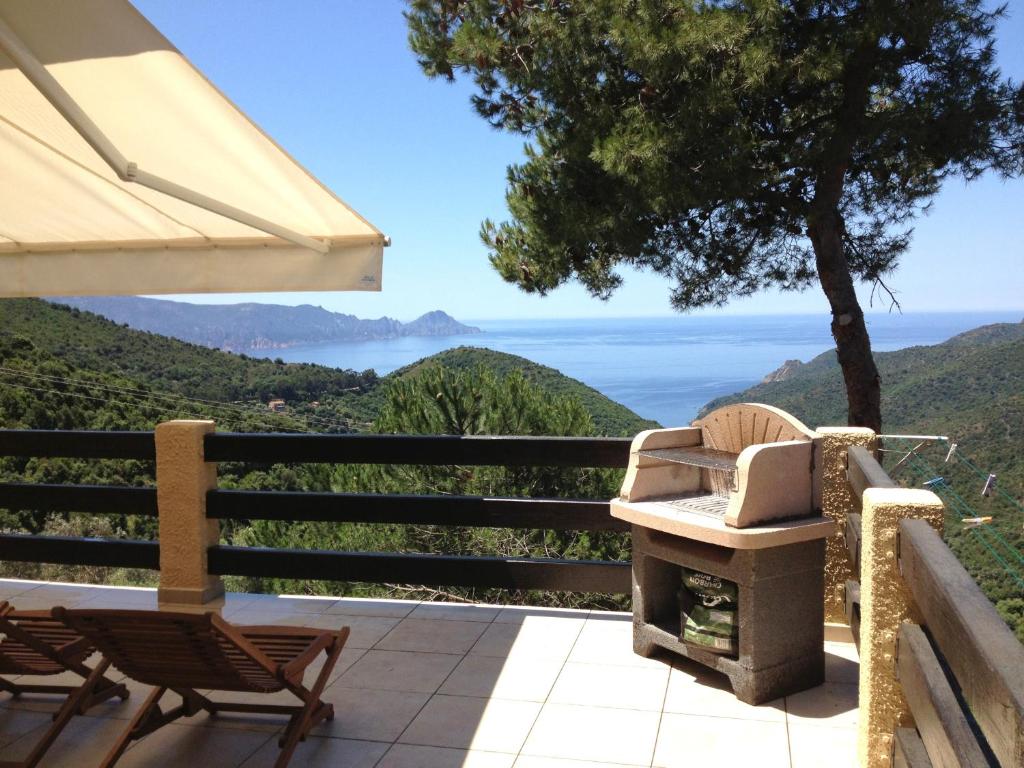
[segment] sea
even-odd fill
[[[461,346],[483,347],[520,356],[553,368],[596,389],[645,418],[670,426],[688,424],[707,401],[753,386],[786,361],[796,359],[805,362],[833,348],[827,315],[726,316],[728,315],[645,318],[459,320],[482,329],[483,333],[440,337],[408,337],[360,342],[335,342],[261,351],[262,355],[291,362],[307,362],[361,371],[371,369],[382,375],[443,350]],[[1024,312],[868,314],[867,323],[874,351],[886,351],[938,343],[964,331],[991,323],[1021,322]]]

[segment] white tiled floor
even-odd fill
[[[754,708],[736,701],[722,677],[682,660],[640,658],[631,652],[631,623],[627,614],[498,606],[471,606],[388,600],[336,599],[230,594],[221,607],[222,616],[238,623],[276,623],[328,627],[351,626],[351,637],[323,697],[335,705],[335,721],[321,724],[297,751],[292,766],[370,768],[666,768],[699,764],[853,768],[855,762],[857,655],[851,644],[826,642],[826,685]],[[277,738],[284,724],[274,715],[199,715],[168,726],[131,747],[118,766],[271,766],[277,754]],[[146,686],[131,682],[131,699],[105,703],[74,719],[45,758],[43,766],[95,766],[147,692]],[[22,609],[54,606],[156,608],[154,591],[0,580],[0,596]],[[0,692],[0,761],[24,756],[49,723],[56,697],[26,696],[17,701]]]

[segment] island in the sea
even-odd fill
[[[409,336],[449,336],[482,333],[481,329],[462,324],[441,310],[431,311],[406,324],[393,318],[363,319],[310,305],[291,306],[253,303],[227,304],[200,304],[139,297],[59,297],[50,300],[94,313],[137,330],[152,332],[212,348],[239,353],[329,342],[381,340]]]

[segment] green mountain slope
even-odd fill
[[[882,381],[882,408],[885,432],[951,435],[995,472],[1002,472],[1007,482],[1024,487],[1024,456],[1019,446],[1024,435],[1024,323],[983,326],[936,345],[875,354]],[[833,352],[826,352],[798,368],[785,380],[759,385],[706,404],[703,413],[731,402],[765,402],[785,409],[812,426],[846,423],[846,406],[841,374]]]
[[[390,379],[411,375],[423,365],[441,364],[459,368],[485,367],[500,375],[522,369],[528,379],[554,395],[575,395],[588,410],[600,435],[629,435],[653,425],[595,390],[552,369],[512,355],[466,347],[445,351],[381,378],[372,371],[358,372],[302,363],[289,363],[228,353],[123,326],[91,313],[34,299],[0,300],[0,394],[20,406],[0,410],[0,427],[59,428],[148,429],[164,418],[214,418],[222,429],[286,429],[312,431],[359,431],[369,428],[381,405],[382,388]],[[286,400],[285,416],[270,414],[266,404],[275,397]],[[70,385],[71,379],[89,384]]]
[[[553,395],[560,396],[570,395],[578,398],[593,419],[598,434],[614,436],[632,436],[640,431],[658,426],[656,422],[643,419],[629,409],[581,382],[565,375],[553,368],[538,364],[525,358],[484,348],[468,347],[463,346],[441,352],[393,372],[390,377],[404,377],[414,375],[426,366],[441,365],[458,369],[486,368],[502,376],[516,370],[521,371],[527,380]]]
[[[887,434],[945,435],[958,444],[957,452],[947,461],[948,443],[893,439],[885,440],[884,463],[898,482],[915,488],[935,478],[944,478],[937,490],[947,507],[945,538],[954,552],[1024,641],[1024,443],[1024,323],[983,326],[938,344],[875,354],[882,379],[882,406],[884,430]],[[763,402],[785,409],[812,426],[846,423],[846,407],[841,375],[832,351],[796,368],[783,380],[762,384],[705,405],[705,412],[731,402]],[[961,523],[961,517],[992,516],[992,523],[975,529]],[[998,492],[986,497],[980,494],[989,473],[997,475]],[[899,460],[916,447],[916,453],[898,465]]]
[[[134,331],[88,312],[29,299],[12,299],[0,302],[0,326],[5,336],[20,335],[30,340],[33,345],[77,367],[99,373],[113,373],[144,381],[155,389],[200,398],[225,401],[244,399],[266,400],[275,397],[290,399],[312,399],[376,385],[377,377],[371,372],[361,373],[305,364],[285,364],[263,359],[227,354],[200,346],[145,332]]]

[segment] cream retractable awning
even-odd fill
[[[0,296],[34,296],[326,290],[380,290],[382,253],[386,238],[293,160],[194,68],[127,0],[0,0]]]

